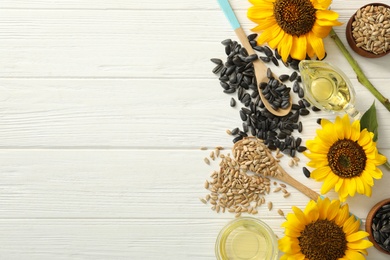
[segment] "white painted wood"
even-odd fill
[[[235,37],[216,1],[192,1],[170,0],[166,1],[56,0],[0,0],[0,255],[0,259],[147,259],[214,259],[214,243],[219,230],[234,217],[231,213],[217,214],[198,200],[207,194],[203,184],[211,172],[218,169],[218,161],[214,161],[210,167],[202,161],[216,145],[225,147],[224,154],[232,147],[231,137],[224,132],[242,124],[237,112],[241,106],[229,108],[230,95],[223,94],[216,75],[210,73],[214,66],[209,59],[215,57],[226,59],[221,40]],[[269,224],[280,238],[283,234],[281,223],[285,220],[275,212],[279,208],[288,213],[293,205],[303,208],[309,199],[289,186],[291,196],[286,199],[278,194],[270,193],[266,198],[274,203],[274,210],[269,211],[264,207],[259,209],[259,217]],[[354,84],[357,94],[357,108],[362,111],[368,109],[375,99],[357,80],[353,71],[331,39],[326,39],[327,60],[341,67]],[[357,196],[347,200],[352,212],[364,221],[368,211],[379,200],[389,197],[390,174],[384,170],[384,179],[375,182],[372,198]],[[389,57],[367,60],[352,53],[375,86],[386,94],[390,78]],[[390,158],[390,130],[389,112],[376,100],[379,123],[380,151]],[[339,12],[341,21],[345,23],[357,8],[368,1],[363,0],[349,1],[334,0],[331,8]],[[316,119],[320,117],[334,119],[334,115],[322,112],[301,118],[305,129],[300,136],[305,140],[312,139],[317,128]],[[300,167],[289,168],[287,159],[280,163],[295,178],[319,192],[321,184],[304,177],[301,168],[308,160],[300,154]],[[246,18],[246,10],[250,5],[249,1],[234,0],[230,1],[245,31],[249,33],[254,24]],[[368,260],[385,260],[386,256],[370,248]],[[288,68],[270,66],[277,74],[292,73]],[[335,29],[345,44],[345,24]],[[210,147],[207,151],[200,151],[201,146]],[[329,197],[336,198],[335,192],[330,192]]]
[[[235,109],[229,106],[231,95],[224,94],[216,76],[212,75],[212,79],[189,80],[185,79],[154,79],[150,80],[110,79],[99,80],[87,79],[0,79],[1,98],[0,107],[0,133],[2,134],[1,147],[131,147],[166,147],[197,148],[205,146],[231,145],[230,137],[225,133],[226,129],[241,127],[241,122],[237,120],[241,103]],[[356,80],[352,79],[357,91],[357,108],[362,111],[368,110],[375,98],[362,86]],[[310,117],[302,117],[305,127],[302,136],[305,140],[313,137],[317,126],[316,119],[320,117],[334,118],[329,113],[317,113]],[[390,127],[390,123],[387,119],[388,111],[377,101],[378,116],[380,121],[379,135],[386,140],[390,137],[389,132],[384,130]],[[372,82],[385,93],[386,80],[376,79]],[[388,147],[383,143],[379,143],[379,147]],[[209,70],[205,74],[212,74]],[[212,69],[212,65],[207,69]]]

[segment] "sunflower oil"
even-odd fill
[[[356,110],[354,106],[355,98],[354,90],[350,81],[342,71],[326,62],[305,60],[300,62],[299,67],[304,88],[305,96],[310,103],[320,108],[328,111],[339,112],[344,111],[348,113],[352,118],[357,119],[361,116],[360,112]]]
[[[218,239],[216,251],[217,251],[217,259],[224,260],[277,260],[277,246],[276,237],[269,228],[261,222],[252,218],[238,218],[222,230]]]

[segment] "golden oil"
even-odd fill
[[[221,231],[216,244],[216,251],[217,259],[224,260],[272,260],[277,259],[278,251],[276,237],[270,228],[263,222],[257,219],[253,218],[242,217],[235,220],[230,223]]]
[[[330,111],[338,112],[343,111],[347,112],[351,116],[356,119],[360,118],[360,113],[354,108],[355,96],[354,90],[351,83],[345,74],[341,70],[326,62],[305,60],[300,62],[299,67],[304,89],[306,99],[311,103],[319,108]]]

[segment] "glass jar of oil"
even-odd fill
[[[278,256],[278,245],[276,236],[267,224],[258,219],[250,217],[242,217],[234,220],[229,223],[221,230],[216,242],[215,251],[216,249],[216,256],[218,260],[276,260]]]
[[[361,117],[361,113],[354,107],[355,99],[355,93],[352,84],[346,75],[338,68],[329,63],[321,61],[302,60],[299,64],[299,68],[302,79],[305,97],[309,102],[321,109],[334,112],[341,112],[343,111],[347,113],[354,119],[358,119]]]

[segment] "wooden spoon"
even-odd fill
[[[311,189],[301,183],[289,175],[278,163],[275,158],[274,165],[278,166],[277,167],[280,172],[274,176],[270,176],[272,177],[279,180],[284,182],[290,185],[298,190],[311,199],[316,201],[320,195]],[[243,140],[251,140],[256,141],[261,140],[254,137],[249,137],[238,141],[234,144],[233,149],[233,154],[235,157],[235,149],[245,141]],[[268,149],[264,144],[263,147],[267,154],[269,158],[274,158],[269,149]]]
[[[277,116],[284,116],[288,114],[291,110],[292,105],[291,98],[290,96],[290,102],[288,107],[284,109],[280,108],[276,110],[271,106],[269,102],[264,96],[261,89],[260,88],[260,83],[263,82],[267,82],[270,80],[267,76],[267,67],[260,59],[256,59],[253,63],[257,84],[259,94],[264,105],[267,109],[269,111],[273,114]],[[244,48],[246,49],[249,55],[254,54],[255,54],[255,52],[249,42],[247,36],[241,27],[240,27],[235,30],[235,32]],[[274,78],[278,80],[279,80],[277,76],[273,73],[272,73]]]
[[[290,106],[284,109],[280,108],[277,110],[273,109],[268,100],[264,96],[259,86],[261,82],[267,82],[270,80],[267,76],[267,67],[260,59],[256,59],[253,63],[257,84],[258,89],[260,97],[264,105],[267,109],[269,111],[273,114],[277,116],[282,116],[287,115],[290,111],[292,106],[291,97],[290,98]],[[249,42],[247,36],[242,28],[235,15],[230,5],[228,0],[218,0],[222,10],[229,21],[240,41],[243,47],[245,48],[249,55],[256,54]],[[278,77],[273,74],[273,77],[278,80]]]

